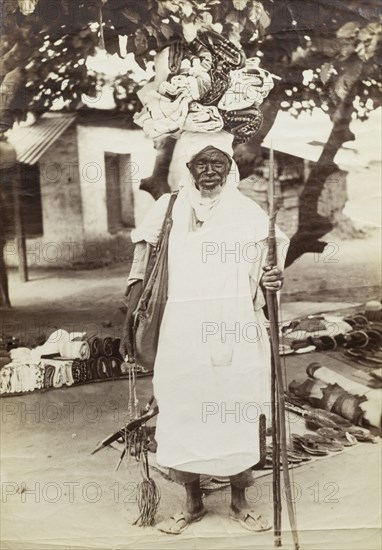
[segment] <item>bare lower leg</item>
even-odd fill
[[[191,514],[195,514],[199,512],[203,509],[203,504],[200,486],[200,478],[190,483],[185,483],[186,497],[186,511]]]
[[[238,511],[245,509],[249,507],[249,505],[246,499],[246,488],[243,488],[237,487],[231,484],[231,507],[235,512]]]

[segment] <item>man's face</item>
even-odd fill
[[[225,184],[231,165],[231,160],[221,151],[213,147],[208,147],[193,157],[193,158],[187,165],[194,179],[197,188],[212,189]]]

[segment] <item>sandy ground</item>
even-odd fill
[[[128,391],[127,380],[119,380],[1,399],[2,489],[2,549],[59,549],[63,548],[180,549],[273,548],[273,532],[253,535],[228,519],[229,494],[225,490],[205,497],[209,515],[177,538],[157,533],[155,528],[142,529],[131,524],[137,516],[137,485],[140,467],[133,461],[114,471],[120,453],[110,448],[93,455],[89,454],[98,441],[124,423]],[[381,448],[379,444],[360,444],[346,452],[305,465],[293,471],[301,549],[373,550],[380,548]],[[12,274],[10,291],[13,307],[11,311],[2,311],[2,333],[18,335],[25,342],[33,342],[48,334],[57,326],[102,334],[118,335],[122,318],[120,307],[127,267],[118,265],[93,271],[31,272],[31,282],[20,285],[16,272]],[[339,247],[320,258],[308,254],[286,272],[283,312],[283,320],[309,313],[347,308],[378,296],[380,265],[379,235],[375,230],[367,240],[337,242]],[[315,360],[325,364],[330,360],[335,369],[350,376],[352,372],[339,355],[313,354],[286,358],[287,379],[304,379],[306,365]],[[153,476],[160,486],[162,498],[157,521],[181,509],[183,498],[182,488],[153,472]],[[257,471],[257,482],[247,495],[261,513],[272,515],[270,491],[271,476]],[[149,377],[138,382],[139,398],[143,404],[151,394],[151,381]],[[285,504],[283,508],[284,548],[292,548]],[[301,420],[293,425],[292,431],[305,431]]]
[[[158,533],[155,528],[142,529],[132,525],[137,516],[137,483],[139,479],[139,466],[133,461],[114,471],[120,454],[110,447],[94,455],[89,454],[100,440],[124,423],[128,386],[127,380],[116,382],[103,382],[20,397],[2,399],[2,536],[4,549],[109,548],[133,549],[170,548],[178,549],[231,548],[273,548],[272,532],[254,536],[228,519],[229,491],[225,490],[211,494],[204,500],[210,514],[177,538]],[[309,463],[292,471],[301,547],[305,549],[355,549],[370,550],[379,548],[381,444],[361,443],[346,452]],[[162,498],[157,518],[159,522],[182,507],[184,493],[179,485],[165,480],[154,470],[152,475],[160,487]],[[271,475],[258,470],[256,485],[248,490],[247,497],[259,512],[272,516]],[[287,359],[288,379],[303,379],[306,365],[313,361],[330,362],[338,371],[349,369],[340,359],[316,353]],[[144,403],[151,393],[151,380],[147,378],[138,381],[139,399]],[[284,547],[292,548],[284,500],[283,522],[284,530]],[[305,432],[304,422],[296,417],[291,417],[291,432]]]

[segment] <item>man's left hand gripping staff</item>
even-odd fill
[[[283,284],[284,277],[283,276],[283,272],[278,268],[274,266],[266,266],[260,282],[262,288],[269,291],[273,292],[277,292],[282,288]]]
[[[133,334],[134,318],[134,314],[142,294],[143,286],[142,280],[138,280],[133,283],[130,289],[126,316],[122,331],[120,346],[119,350],[123,359],[127,359],[130,363],[134,362],[134,339]]]

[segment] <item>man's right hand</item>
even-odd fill
[[[127,357],[128,362],[133,363],[135,359],[134,354],[134,339],[133,335],[134,317],[134,313],[138,305],[143,289],[143,282],[140,280],[135,281],[130,290],[126,316],[122,331],[120,346],[119,351],[124,361]]]

